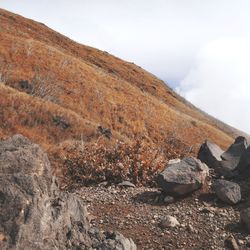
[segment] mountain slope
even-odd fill
[[[137,137],[152,145],[168,150],[169,143],[178,151],[182,147],[190,148],[194,154],[200,143],[207,138],[225,148],[240,132],[203,113],[171,90],[165,83],[136,65],[122,60],[105,52],[79,44],[39,23],[0,9],[0,82],[5,83],[0,85],[0,137],[5,137],[17,133],[22,133],[41,145],[48,150],[68,140],[80,140],[84,142],[96,141],[100,136],[100,131],[99,127],[111,129],[112,137],[109,144],[115,144],[117,140],[131,144]]]

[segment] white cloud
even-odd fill
[[[250,131],[250,117],[248,108],[250,107],[250,38],[223,38],[209,43],[202,48],[197,55],[195,62],[192,68],[181,82],[177,90],[179,93],[191,102],[205,111],[226,122],[249,133]]]

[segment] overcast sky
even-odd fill
[[[197,106],[214,116],[234,126],[250,133],[250,115],[248,109],[250,105],[250,0],[131,0],[41,0],[37,1],[31,0],[0,0],[0,7],[39,21],[79,42],[107,51],[125,60],[136,63],[165,81],[179,93]]]

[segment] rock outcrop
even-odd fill
[[[218,171],[221,166],[221,160],[222,162],[221,156],[224,152],[219,146],[207,140],[201,145],[201,146],[199,150],[197,158],[203,162],[206,163],[207,166],[214,169]]]
[[[234,143],[224,152],[222,150],[219,146],[215,144],[208,141],[202,144],[198,153],[198,159],[207,164],[210,168],[214,169],[216,173],[222,176],[227,177],[232,177],[236,175],[239,169],[244,169],[246,164],[248,160],[248,154],[246,153],[248,144],[245,137],[240,136],[236,138]]]
[[[181,196],[196,190],[200,188],[204,183],[209,173],[207,166],[199,160],[195,158],[190,157],[186,157],[177,163],[169,164],[166,166],[165,170],[158,175],[157,180],[158,185],[160,186],[165,193],[175,196]]]
[[[231,205],[237,204],[241,199],[241,191],[240,186],[236,183],[229,181],[220,179],[215,181],[213,187],[214,190],[219,199],[224,202]]]
[[[0,142],[0,249],[56,249],[93,249],[92,247],[95,243],[96,249],[137,249],[131,239],[127,239],[120,235],[113,237],[112,246],[110,246],[110,240],[107,235],[100,239],[96,239],[90,232],[91,228],[88,219],[86,208],[82,201],[81,197],[74,194],[60,191],[57,185],[55,178],[52,177],[50,164],[47,156],[38,145],[34,144],[24,137],[19,134],[7,140]]]
[[[238,165],[242,156],[246,150],[247,148],[247,143],[246,138],[245,138],[241,136],[236,138],[234,143],[221,155],[222,160],[221,165],[222,169],[229,172],[230,171],[234,171]]]

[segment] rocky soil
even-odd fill
[[[56,179],[52,174],[52,170],[47,156],[40,147],[21,135],[16,135],[6,140],[0,141],[0,249],[62,249],[123,250],[150,249],[219,249],[237,250],[242,249],[250,249],[250,181],[248,152],[249,146],[244,144],[244,138],[237,139],[221,157],[214,157],[217,149],[206,142],[201,148],[203,152],[203,161],[210,165],[212,160],[218,164],[211,164],[210,169],[198,159],[191,157],[170,161],[165,170],[161,172],[156,180],[159,188],[137,187],[129,181],[124,181],[116,185],[103,182],[96,186],[78,188],[71,192],[60,190]],[[220,173],[227,173],[228,181]],[[239,168],[242,162],[246,162],[243,167]]]
[[[169,205],[164,202],[164,197],[158,189],[141,187],[135,188],[123,188],[116,186],[98,186],[96,187],[86,187],[81,189],[79,193],[88,206],[91,218],[91,225],[97,226],[103,230],[117,230],[127,237],[131,237],[135,242],[138,249],[217,249],[215,250],[224,249],[228,241],[230,242],[232,237],[236,240],[239,249],[250,249],[250,237],[244,227],[239,223],[240,217],[239,209],[247,206],[248,201],[243,199],[241,203],[234,206],[226,205],[218,200],[216,196],[208,186],[190,196],[179,198]],[[164,221],[169,215],[175,217],[180,224],[174,227],[164,227]]]

